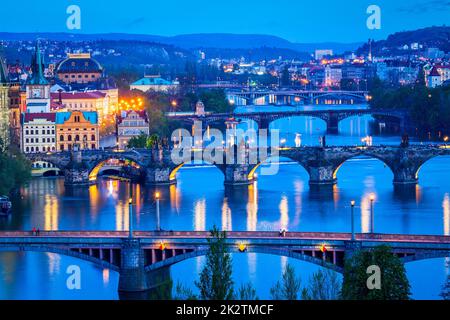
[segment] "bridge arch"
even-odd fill
[[[344,159],[337,163],[333,172],[333,178],[337,180],[337,175],[339,171],[344,164],[350,160],[355,159],[374,159],[384,164],[385,167],[389,168],[392,174],[395,174],[395,171],[391,165],[387,160],[383,158],[376,154],[364,152],[360,152]]]
[[[112,263],[93,256],[88,255],[80,252],[52,246],[46,245],[41,245],[37,246],[33,245],[22,245],[20,246],[14,246],[0,247],[0,252],[20,252],[22,251],[29,252],[52,253],[69,257],[73,257],[78,259],[92,263],[97,266],[102,268],[106,268],[115,271],[119,272],[119,266]]]
[[[431,155],[431,156],[427,158],[422,160],[415,169],[415,176],[417,180],[419,177],[420,172],[430,164],[431,162],[436,160],[440,158],[445,158],[449,160],[450,160],[450,155],[446,155],[434,154],[436,155]],[[448,165],[446,165],[441,168],[443,170],[444,170],[448,168]]]
[[[258,162],[257,164],[252,167],[248,174],[248,178],[251,182],[252,181],[257,177],[255,175],[257,170],[263,165],[264,165],[275,160],[276,161],[280,162],[284,160],[284,159],[292,161],[294,163],[299,165],[308,175],[309,177],[309,172],[307,166],[304,164],[287,155],[281,155],[277,156],[273,156],[269,157],[263,161]]]
[[[126,167],[128,166],[134,169],[136,174],[145,175],[145,167],[137,160],[135,158],[118,153],[117,155],[110,154],[105,156],[100,159],[98,159],[94,162],[93,162],[89,171],[89,181],[93,182],[97,181],[98,176],[102,167],[110,160],[117,160],[123,162],[118,166]]]
[[[234,254],[249,253],[253,253],[268,254],[287,257],[307,262],[330,269],[339,273],[343,273],[343,268],[325,260],[307,255],[296,251],[282,248],[261,247],[257,246],[253,247],[249,246],[245,252],[228,252]],[[205,256],[208,252],[207,248],[203,249],[198,249],[191,252],[186,253],[179,255],[154,263],[145,267],[145,271],[148,272],[154,271],[162,268],[170,266],[189,259],[201,256]]]
[[[177,175],[177,174],[181,168],[182,168],[186,165],[191,164],[195,164],[195,161],[186,161],[188,162],[184,162],[175,167],[173,167],[170,169],[169,180],[172,181],[176,181]],[[212,161],[208,161],[204,159],[200,162],[203,164],[205,164],[210,165],[215,167],[221,171],[223,175],[225,174],[222,166],[214,163]]]

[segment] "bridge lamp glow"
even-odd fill
[[[159,200],[160,198],[160,192],[155,192],[155,196],[154,194],[156,200]]]
[[[322,244],[320,250],[322,253],[326,253],[327,252],[327,248],[325,244]]]
[[[375,198],[375,194],[372,193],[372,195],[371,193],[369,198],[371,202],[374,202]]]
[[[129,204],[131,205],[133,201],[133,199],[131,198],[129,198]]]
[[[165,250],[167,247],[167,243],[163,241],[161,241],[158,247],[161,251]]]
[[[447,136],[446,135],[443,139],[444,142],[448,142],[449,141],[449,137]]]
[[[239,252],[245,252],[247,249],[247,244],[240,242],[242,243],[238,243],[238,248]]]
[[[353,200],[350,202],[352,207],[356,206],[355,205],[355,201]]]

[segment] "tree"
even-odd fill
[[[290,86],[291,84],[291,79],[288,66],[286,65],[283,69],[281,75],[281,85],[285,87]]]
[[[183,285],[182,283],[178,282],[175,288],[175,293],[173,297],[173,300],[197,300],[197,297],[190,288]]]
[[[308,287],[304,288],[302,292],[302,300],[335,300],[339,299],[340,295],[341,288],[341,284],[336,273],[328,269],[324,271],[320,270],[313,274],[309,282]]]
[[[146,148],[147,141],[148,137],[146,134],[143,133],[138,136],[132,137],[129,141],[127,146],[129,147],[127,148]]]
[[[405,300],[409,299],[410,291],[410,287],[404,266],[400,259],[394,255],[390,247],[383,245],[370,250],[358,250],[350,258],[345,260],[344,275],[344,279],[342,289],[342,298],[348,300]],[[369,289],[367,283],[371,273],[367,274],[369,266],[375,266],[379,267],[381,284],[380,289]]]
[[[257,293],[256,295],[256,290],[250,282],[246,284],[242,284],[240,288],[239,289],[239,299],[242,300],[258,300]]]
[[[227,253],[226,242],[226,231],[220,232],[215,225],[211,231],[211,237],[207,239],[208,243],[209,249],[206,255],[206,263],[200,275],[200,279],[194,283],[198,288],[200,292],[200,298],[203,300],[229,300],[233,298],[234,294],[232,275],[232,262],[231,255]]]
[[[31,178],[31,164],[20,152],[16,152],[12,150],[0,152],[0,195],[7,194],[16,189],[22,186],[28,182]]]
[[[225,92],[222,90],[209,90],[211,91],[206,91],[201,93],[199,98],[204,104],[207,111],[222,113],[231,111],[229,102],[228,101]]]
[[[287,264],[283,273],[281,282],[277,281],[275,285],[270,289],[270,293],[273,300],[298,300],[299,295],[301,288],[301,279],[296,276],[294,268],[289,264]]]
[[[450,300],[450,274],[447,278],[445,283],[442,288],[441,294],[440,294],[443,299],[446,300]]]

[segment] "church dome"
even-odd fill
[[[59,63],[57,67],[57,73],[103,73],[103,68],[95,59],[91,58],[90,54],[69,54],[67,58]]]

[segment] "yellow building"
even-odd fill
[[[99,133],[98,116],[97,112],[77,111],[70,112],[56,112],[56,143],[58,151],[68,151],[73,149],[74,145],[78,145],[81,150],[85,150],[89,149],[93,150],[99,148]]]

